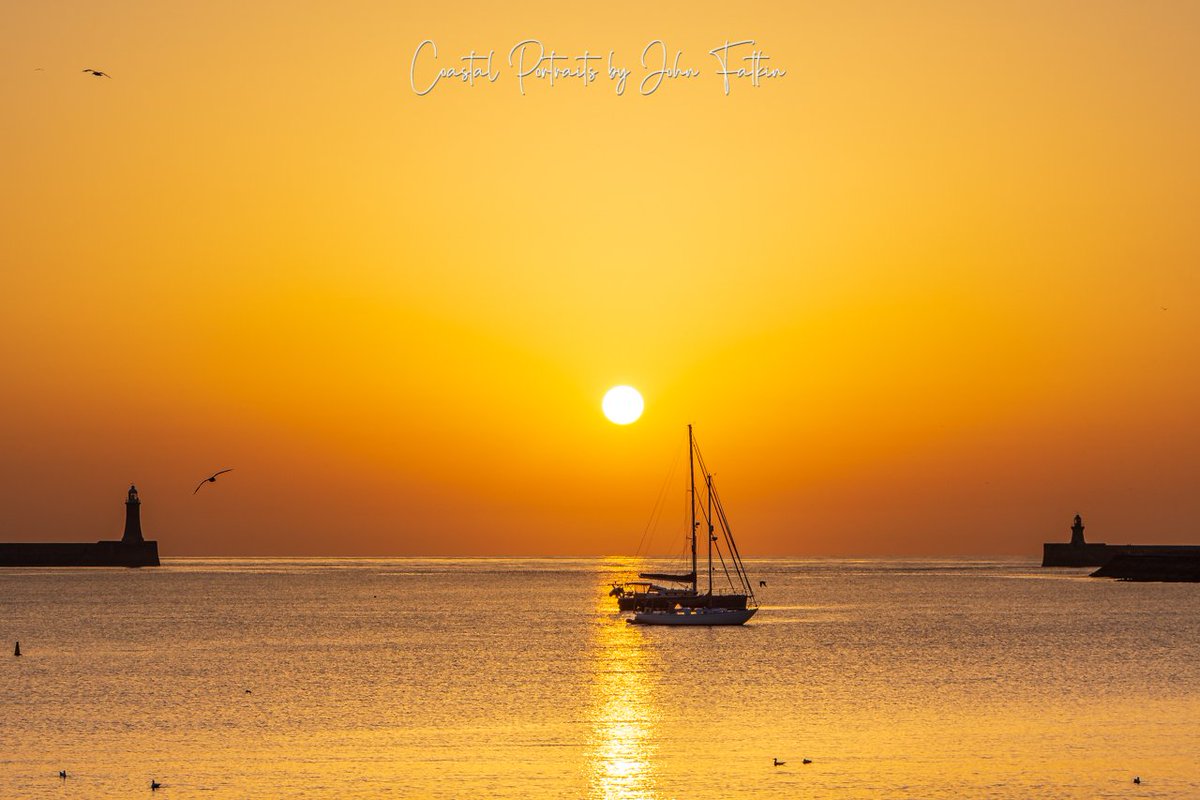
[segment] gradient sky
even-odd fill
[[[744,555],[1037,554],[1042,540],[1064,540],[1077,511],[1096,541],[1199,542],[1200,272],[1200,5],[1186,2],[559,3],[157,2],[5,3],[0,18],[0,408],[0,539],[33,541],[119,537],[127,482],[140,486],[145,530],[167,555],[609,554],[633,552],[691,421],[719,483]],[[563,54],[616,52],[640,80],[639,51],[657,37],[706,74],[644,96],[600,83],[518,86],[503,59],[514,43],[533,36]],[[500,80],[472,88],[446,81],[422,98],[408,84],[413,50],[428,37],[446,66],[470,50],[496,49]],[[709,48],[752,37],[788,76],[724,95]],[[644,392],[646,415],[620,428],[599,413],[603,391],[624,382]],[[676,479],[651,551],[678,551],[685,486]],[[225,466],[236,471],[192,496],[197,480]]]

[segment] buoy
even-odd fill
[[[20,647],[19,645],[19,641],[17,641],[15,645],[14,656],[16,657],[20,657],[21,655]]]

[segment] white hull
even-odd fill
[[[681,609],[670,611],[644,611],[636,613],[628,622],[635,624],[680,626],[685,625],[698,626],[741,625],[748,621],[757,610],[756,608],[740,609],[708,608],[698,608],[694,609]]]

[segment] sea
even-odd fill
[[[195,559],[166,559],[160,569],[0,569],[0,798],[125,798],[147,796],[153,779],[159,798],[590,798],[633,800],[724,798],[1200,798],[1200,585],[1125,583],[1087,577],[1087,570],[1046,570],[1030,560],[748,560],[761,609],[744,627],[672,628],[628,625],[608,592],[611,584],[661,564],[631,559]]]

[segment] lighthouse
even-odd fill
[[[1084,535],[1084,527],[1080,515],[1076,514],[1074,518],[1074,522],[1071,528],[1072,533],[1071,546],[1081,546],[1085,544]]]
[[[136,486],[131,484],[126,503],[126,513],[124,533],[121,542],[125,544],[142,544],[144,540],[140,523],[140,502]]]
[[[127,492],[125,524],[123,536],[119,542],[98,542],[97,548],[106,548],[98,565],[105,565],[137,567],[142,566],[159,566],[159,560],[156,541],[148,541],[144,539],[141,527],[140,512],[141,503],[136,485],[131,484]]]

